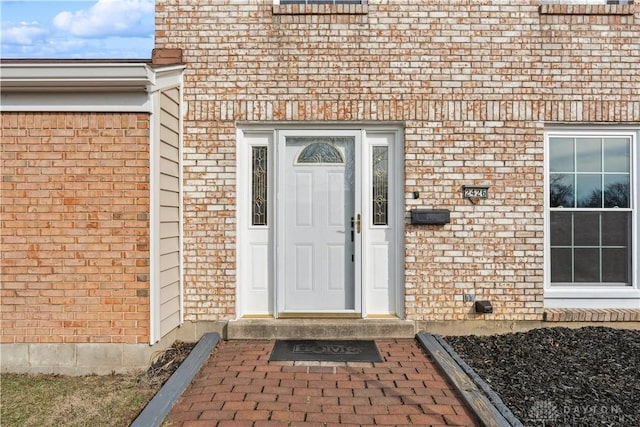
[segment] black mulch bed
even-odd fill
[[[517,418],[528,426],[640,426],[640,331],[593,327],[574,329],[557,327],[532,330],[528,332],[489,336],[445,337],[447,341],[468,365],[473,368],[501,398]]]

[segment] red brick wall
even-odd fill
[[[229,319],[235,316],[235,169],[236,121],[403,121],[405,128],[405,212],[415,206],[451,209],[451,224],[443,227],[405,227],[405,306],[408,319],[441,320],[475,318],[471,304],[463,302],[463,293],[471,292],[494,303],[493,320],[541,320],[543,311],[544,231],[544,126],[551,124],[640,123],[639,67],[640,59],[640,6],[540,6],[539,1],[498,2],[491,0],[369,0],[367,6],[278,6],[269,0],[251,2],[160,0],[156,2],[156,48],[183,48],[187,113],[185,119],[185,312],[187,320]],[[474,206],[460,196],[462,185],[490,185],[490,198]],[[412,200],[412,191],[420,191],[421,200]]]
[[[1,257],[1,340],[5,343],[138,343],[149,342],[149,119],[148,114],[86,113],[1,113],[2,144]]]

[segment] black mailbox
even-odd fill
[[[450,211],[445,209],[412,209],[411,212],[411,224],[430,224],[441,225],[446,224],[450,222]]]

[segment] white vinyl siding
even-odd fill
[[[180,311],[181,278],[180,269],[181,248],[180,237],[180,169],[181,165],[179,143],[180,139],[179,100],[179,91],[176,87],[163,91],[160,95],[160,150],[159,170],[160,174],[159,203],[159,252],[160,260],[159,265],[160,295],[160,333],[161,337],[179,325],[181,320]]]

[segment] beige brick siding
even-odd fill
[[[1,234],[1,339],[3,343],[145,343],[149,337],[149,114],[77,113],[2,113],[0,118],[2,135],[1,154],[2,167]]]
[[[405,226],[406,317],[415,320],[475,319],[471,305],[462,301],[464,291],[493,302],[494,314],[486,318],[506,320],[543,320],[543,239],[544,125],[562,123],[640,123],[639,65],[640,61],[640,9],[636,6],[559,6],[540,8],[538,2],[371,0],[354,14],[328,7],[319,8],[316,14],[301,13],[299,9],[279,7],[275,15],[271,0],[248,2],[161,0],[156,3],[156,48],[183,48],[186,108],[184,146],[185,266],[185,318],[193,321],[235,318],[235,201],[236,121],[403,121],[405,129],[405,212],[415,206],[451,209],[451,224],[439,227]],[[460,197],[462,185],[490,185],[490,198],[474,205]],[[411,198],[412,191],[420,191],[420,200]]]

